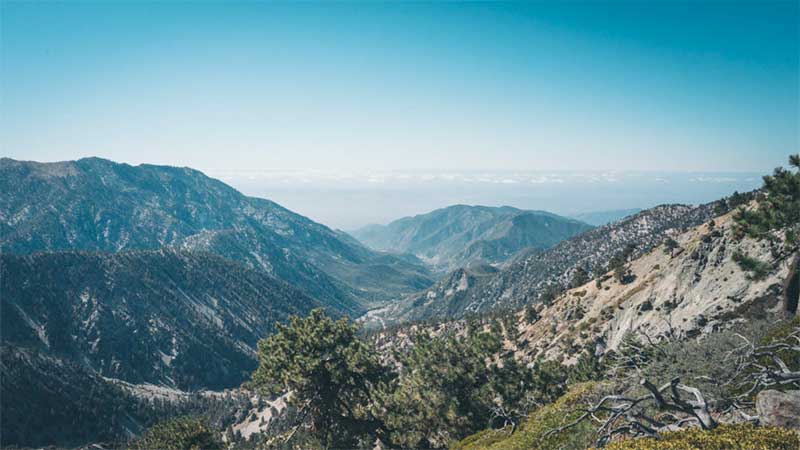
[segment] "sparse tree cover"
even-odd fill
[[[758,191],[754,191],[743,193],[739,193],[737,190],[732,195],[721,199],[716,202],[715,211],[716,215],[723,215],[744,205],[756,198]]]
[[[796,249],[799,243],[798,236],[800,229],[800,155],[790,155],[789,160],[790,169],[776,168],[773,174],[764,177],[763,195],[759,199],[758,205],[754,208],[741,207],[735,216],[739,236],[745,235],[758,239],[766,239],[775,242],[775,233],[782,233],[788,250]],[[750,278],[754,280],[760,280],[766,277],[773,269],[771,265],[741,252],[735,252],[732,257],[742,269],[750,273]]]
[[[550,305],[561,293],[562,289],[555,285],[548,285],[544,290],[542,294],[539,296],[538,301],[546,305]]]
[[[773,269],[771,265],[758,259],[737,251],[732,256],[733,260],[745,271],[750,273],[750,279],[757,281],[764,279]]]
[[[651,338],[629,335],[618,351],[610,354],[605,362],[596,366],[595,376],[604,382],[570,384],[566,394],[554,402],[547,402],[530,413],[527,420],[513,434],[510,428],[484,430],[461,441],[452,448],[463,450],[587,449],[595,446],[621,450],[680,449],[795,449],[800,441],[800,435],[785,429],[753,426],[753,398],[762,389],[794,390],[800,388],[800,322],[796,319],[776,325],[756,321],[736,330],[711,334],[699,340],[682,341],[669,334]],[[721,424],[717,418],[723,414],[745,422],[737,425]],[[570,383],[582,381],[572,375]],[[588,359],[577,365],[588,366]]]
[[[305,318],[294,318],[274,335],[260,343],[260,365],[253,377],[252,385],[268,392],[291,392],[300,417],[305,417],[305,429],[282,436],[282,443],[310,431],[322,448],[370,446],[377,437],[385,444],[406,447],[443,448],[471,433],[489,427],[516,427],[536,405],[552,402],[564,392],[568,374],[557,362],[540,363],[529,368],[517,361],[510,352],[504,352],[502,319],[491,320],[488,326],[473,324],[462,330],[435,337],[422,333],[414,336],[411,348],[396,351],[393,359],[399,363],[396,369],[381,365],[372,346],[357,336],[357,327],[344,319],[335,322],[318,310]]]
[[[530,324],[535,323],[540,318],[538,312],[533,304],[530,304],[525,307],[525,321]]]
[[[287,440],[323,448],[370,446],[377,439],[391,447],[511,449],[548,448],[549,443],[568,450],[613,444],[621,449],[651,448],[648,440],[619,444],[621,437],[656,437],[680,427],[697,426],[710,432],[667,435],[677,443],[728,442],[726,436],[742,432],[738,428],[720,427],[717,415],[723,411],[749,418],[755,393],[765,388],[796,389],[800,386],[800,328],[797,322],[773,326],[757,323],[736,332],[719,332],[698,340],[682,341],[669,334],[653,337],[628,335],[619,349],[601,359],[584,350],[574,365],[566,367],[555,361],[537,362],[528,367],[517,362],[511,353],[503,350],[501,319],[471,325],[435,336],[423,332],[412,337],[413,345],[395,351],[392,365],[382,365],[371,346],[357,335],[357,327],[345,320],[334,321],[318,310],[305,318],[294,318],[261,344],[261,365],[253,377],[253,384],[272,392],[293,391],[296,406],[307,413],[304,428],[281,439],[278,448],[292,448]],[[759,428],[752,443],[770,442],[777,432]],[[455,445],[457,441],[481,429],[486,430]],[[606,380],[601,384],[579,384],[593,380]]]

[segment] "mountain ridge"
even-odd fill
[[[409,296],[398,302],[370,312],[364,319],[366,326],[371,327],[404,321],[452,318],[499,309],[517,308],[534,301],[549,290],[567,288],[575,271],[580,267],[590,275],[598,270],[603,270],[613,257],[623,251],[628,245],[635,244],[631,257],[636,258],[662,242],[667,237],[682,230],[702,223],[713,218],[718,201],[696,206],[674,204],[657,206],[615,222],[595,228],[561,242],[542,252],[530,251],[521,251],[499,271],[493,274],[468,274],[466,287],[459,290],[453,287],[461,282],[448,275],[426,290]]]
[[[136,166],[95,158],[53,163],[23,162],[5,158],[0,161],[0,188],[7,193],[0,201],[0,249],[7,253],[27,253],[51,250],[98,250],[111,252],[130,249],[155,249],[167,246],[216,252],[282,278],[309,293],[354,315],[360,314],[368,303],[394,298],[399,294],[413,292],[432,282],[425,267],[370,250],[358,243],[341,239],[337,232],[292,212],[270,200],[248,197],[222,182],[193,169],[143,164]],[[372,273],[377,266],[379,273]]]
[[[305,314],[321,304],[286,283],[265,273],[210,253],[162,249],[158,250],[136,250],[113,253],[70,251],[37,253],[28,255],[2,254],[2,341],[4,345],[33,348],[53,355],[78,361],[100,375],[135,383],[150,383],[185,389],[233,387],[244,381],[254,367],[257,341],[292,314]]]
[[[477,263],[501,264],[522,248],[545,249],[566,238],[587,230],[591,227],[578,221],[544,211],[524,210],[508,206],[492,207],[488,206],[456,204],[426,213],[402,218],[385,225],[370,225],[350,233],[369,247],[377,250],[412,254],[431,265],[436,271],[447,271]]]

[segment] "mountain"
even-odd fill
[[[275,322],[283,321],[291,314],[304,315],[320,303],[298,290],[260,270],[252,269],[213,254],[170,250],[105,253],[67,251],[18,255],[2,254],[2,329],[2,344],[35,349],[46,354],[75,361],[102,376],[137,383],[149,383],[185,389],[236,387],[256,368],[256,347],[259,339],[272,331]]]
[[[540,303],[534,305],[537,319],[531,323],[525,320],[525,314],[519,313],[519,344],[517,350],[527,361],[538,358],[574,360],[574,348],[589,347],[599,354],[617,349],[625,336],[631,333],[644,334],[653,339],[666,334],[675,339],[692,338],[712,331],[730,327],[738,322],[757,319],[773,321],[793,317],[797,312],[800,271],[800,254],[795,247],[785,245],[780,238],[769,241],[738,236],[734,229],[731,213],[714,219],[714,226],[700,225],[673,237],[679,246],[672,250],[660,245],[631,262],[629,281],[622,283],[609,274],[602,274],[600,285],[593,281],[565,292],[548,305]],[[742,254],[759,261],[769,269],[759,277],[744,269],[737,259]]]
[[[666,335],[671,342],[691,339],[745,322],[762,321],[773,323],[796,317],[800,300],[800,250],[776,233],[769,239],[759,240],[737,234],[731,212],[713,218],[713,227],[708,222],[671,234],[677,246],[669,249],[665,244],[656,245],[627,263],[629,273],[625,280],[617,280],[611,272],[598,273],[597,278],[564,291],[548,301],[534,300],[525,307],[500,314],[500,318],[511,318],[516,325],[506,346],[523,362],[554,360],[570,365],[576,363],[582,349],[588,349],[597,356],[618,349],[627,334],[644,335],[655,341]],[[385,354],[411,344],[410,336],[423,331],[435,335],[450,330],[464,330],[467,320],[455,318],[420,324],[403,324],[372,334],[373,339]],[[475,274],[459,269],[436,285],[450,290],[454,299],[470,290],[470,284],[492,274]],[[758,274],[747,264],[742,264],[740,255],[745,255],[768,269]],[[383,318],[376,309],[364,317]],[[484,327],[494,320],[484,317]],[[440,308],[456,302],[441,302]]]
[[[573,215],[572,218],[594,226],[600,226],[608,224],[640,212],[642,208],[636,208],[632,209],[627,209],[589,212]]]
[[[410,253],[430,264],[438,271],[447,271],[477,263],[497,264],[505,261],[518,251],[524,248],[543,250],[561,241],[592,228],[587,224],[541,211],[526,211],[506,206],[498,207],[455,205],[425,214],[399,219],[387,225],[371,225],[352,232],[357,239],[373,249],[399,253]]]
[[[0,199],[0,249],[3,253],[26,254],[42,251],[83,250],[114,252],[125,250],[151,250],[166,247],[212,252],[266,272],[290,283],[337,310],[358,316],[369,303],[390,299],[425,288],[432,282],[425,267],[405,259],[372,251],[352,240],[342,239],[339,233],[290,211],[271,201],[245,196],[229,186],[192,169],[149,165],[131,166],[97,158],[55,163],[26,162],[3,158],[0,162],[0,189],[5,193]]]
[[[532,302],[549,289],[566,287],[579,266],[591,275],[599,267],[605,268],[613,257],[631,244],[636,246],[631,256],[638,257],[658,245],[668,236],[710,220],[714,215],[715,203],[697,206],[679,205],[664,205],[646,210],[616,222],[593,229],[561,242],[542,252],[533,251],[521,252],[501,270],[493,274],[470,275],[469,271],[454,274],[444,278],[426,290],[409,296],[395,304],[369,312],[363,319],[367,326],[374,327],[404,321],[423,320],[433,318],[460,317],[472,313],[480,313],[499,308],[516,308]]]

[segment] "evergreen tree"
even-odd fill
[[[413,345],[405,354],[397,355],[403,367],[395,389],[386,393],[384,403],[387,414],[386,422],[393,429],[392,442],[403,447],[426,447],[441,448],[475,431],[491,425],[492,419],[498,417],[497,410],[510,411],[509,405],[517,403],[529,386],[524,377],[529,370],[513,361],[513,356],[500,357],[502,363],[493,360],[502,349],[502,338],[497,332],[484,332],[472,326],[463,337],[453,335],[433,337],[423,334],[415,336]]]
[[[311,425],[311,429],[325,446],[342,447],[356,447],[364,444],[383,432],[383,426],[373,413],[373,394],[380,384],[388,381],[388,372],[380,363],[375,350],[357,337],[358,327],[345,318],[336,321],[325,315],[322,309],[314,309],[307,318],[291,317],[289,325],[277,325],[278,332],[259,343],[259,365],[252,378],[253,387],[273,394],[291,392],[291,402],[298,408],[300,417],[306,417]]]
[[[590,280],[589,274],[587,272],[583,267],[579,266],[573,273],[569,286],[571,288],[575,288],[581,286],[586,283]]]
[[[800,229],[800,155],[791,155],[789,159],[790,169],[776,168],[773,175],[764,176],[763,197],[756,208],[750,210],[742,208],[735,217],[739,227],[739,231],[756,238],[768,237],[770,232],[774,230],[784,230],[787,241],[793,245],[797,243]]]
[[[209,427],[205,422],[200,419],[188,417],[181,417],[157,424],[145,432],[142,437],[134,441],[128,448],[132,450],[150,450],[154,449],[171,450],[219,450],[223,448],[222,444],[217,438],[217,432]]]
[[[534,323],[539,320],[539,315],[534,305],[530,304],[526,306],[525,311],[525,321],[530,324]]]
[[[492,333],[483,333],[476,335],[471,335],[463,343],[453,336],[432,338],[426,334],[415,335],[413,347],[406,354],[398,355],[404,370],[394,389],[386,394],[384,401],[387,413],[386,422],[394,431],[391,436],[393,443],[406,447],[444,447],[454,440],[466,435],[471,431],[487,425],[488,416],[487,393],[488,375],[484,358],[500,348],[500,340]]]
[[[675,239],[671,238],[673,237],[669,237],[665,239],[664,244],[664,249],[665,253],[670,254],[672,253],[672,251],[681,246],[679,244]]]

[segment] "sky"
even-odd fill
[[[194,167],[209,171],[282,171],[384,173],[388,171],[624,171],[765,172],[784,162],[800,143],[800,15],[797,1],[724,2],[720,1],[463,3],[347,2],[304,3],[183,1],[23,2],[3,0],[0,9],[0,155],[20,159],[50,161],[99,156],[131,164],[152,163]]]

